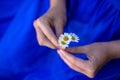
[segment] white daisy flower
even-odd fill
[[[63,48],[66,49],[64,48],[69,47],[69,45],[71,41],[74,42],[79,42],[79,38],[76,34],[72,33],[63,33],[65,34],[61,34],[58,40],[59,45]]]
[[[66,42],[60,39],[59,38],[58,42],[60,46],[61,47],[65,49],[67,46],[68,48],[68,44],[70,44]]]
[[[60,39],[65,42],[69,44],[71,42],[71,38],[72,36],[68,33],[63,33],[65,34],[61,34],[59,38]]]
[[[79,42],[79,38],[76,34],[72,33],[70,33],[71,37],[71,41],[74,42]]]

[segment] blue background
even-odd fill
[[[55,50],[50,49],[46,47],[39,46],[37,42],[34,26],[33,28],[33,21],[45,13],[48,9],[50,5],[49,4],[49,0],[0,0],[0,80],[119,80],[120,78],[120,61],[119,59],[113,60],[107,63],[97,74],[94,79],[90,79],[83,74],[82,73],[78,73],[69,68],[60,58]],[[71,32],[75,33],[80,37],[80,41],[79,44],[74,44],[70,46],[72,46],[76,45],[77,46],[89,44],[95,42],[102,42],[115,40],[119,40],[120,38],[120,1],[118,0],[67,0],[67,15],[68,21],[65,27],[64,31],[67,32]],[[78,56],[84,59],[85,59],[85,55],[83,55]]]

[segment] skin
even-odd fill
[[[120,58],[120,39],[119,41],[103,42],[93,43],[88,45],[76,47],[70,48],[68,48],[65,50],[60,49],[59,48],[58,53],[63,61],[72,69],[78,72],[82,73],[91,78],[93,78],[95,75],[101,68],[104,64],[111,60],[116,58]],[[76,57],[71,54],[75,54],[73,53],[79,54],[83,53],[87,55],[88,59],[89,60],[84,60]]]
[[[39,45],[48,47],[53,49],[60,48],[57,41],[58,36],[63,33],[63,29],[66,22],[66,11],[65,4],[65,0],[51,0],[50,3],[50,7],[48,11],[42,16],[35,20],[33,24],[36,31],[37,37],[37,38]],[[56,35],[54,34],[53,29],[55,29]]]
[[[70,48],[64,49],[66,50],[60,49],[60,48],[57,41],[58,41],[58,36],[63,33],[63,29],[66,22],[66,13],[65,0],[50,0],[50,5],[51,5],[48,11],[42,16],[35,20],[33,25],[34,25],[36,31],[37,37],[38,42],[40,46],[44,46],[48,47],[52,49],[57,49],[58,53],[63,61],[72,69],[78,72],[82,73],[91,78],[93,78],[95,75],[101,68],[104,64],[111,60],[115,58],[120,58],[120,41],[103,42],[93,43],[88,45],[76,47]],[[89,60],[84,60],[76,57],[71,54],[75,54],[73,53],[79,54],[83,53],[87,55],[88,59]],[[54,28],[56,32],[56,36],[53,32],[53,30]]]

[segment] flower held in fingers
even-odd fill
[[[71,37],[71,41],[74,42],[79,42],[79,38],[76,34],[72,33],[70,33]]]
[[[69,45],[71,41],[74,42],[78,42],[79,40],[79,38],[76,34],[72,33],[63,33],[65,34],[61,34],[58,40],[59,45],[63,48],[69,47]]]

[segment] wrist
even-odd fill
[[[108,42],[108,48],[110,49],[108,49],[111,57],[112,59],[116,58],[120,58],[120,40],[116,41],[114,41]]]
[[[57,11],[61,12],[64,12],[66,15],[66,1],[64,0],[50,0],[50,9],[54,9],[54,7]]]
[[[60,7],[65,6],[67,5],[65,5],[66,1],[67,0],[50,0],[50,7],[58,6],[62,6]]]

